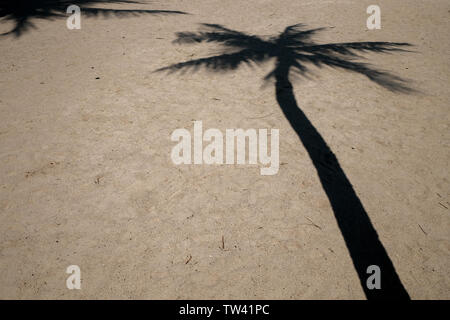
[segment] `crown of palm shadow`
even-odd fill
[[[119,4],[142,4],[142,2],[130,0],[0,0],[0,20],[13,21],[15,25],[13,29],[0,35],[8,35],[13,34],[18,37],[31,28],[36,28],[31,21],[33,19],[51,19],[67,16],[66,10],[71,5],[76,5],[80,7],[82,14],[89,17],[96,16],[101,16],[108,17],[113,15],[119,17],[135,16],[148,14],[155,15],[178,14],[187,14],[181,11],[159,10],[133,9],[118,9],[102,8],[84,7],[89,5],[114,3]]]
[[[406,81],[391,73],[376,69],[369,64],[357,60],[363,58],[361,54],[368,52],[383,53],[394,52],[411,52],[402,48],[412,46],[408,43],[388,42],[357,42],[318,44],[312,41],[312,36],[326,28],[320,28],[305,30],[303,23],[290,26],[277,36],[264,38],[229,29],[217,24],[202,24],[204,30],[197,32],[179,32],[174,43],[185,44],[206,42],[217,43],[223,47],[223,51],[217,55],[188,61],[175,64],[156,70],[173,72],[180,71],[185,72],[189,70],[194,72],[201,68],[205,68],[211,71],[227,71],[234,70],[245,64],[249,65],[260,64],[271,59],[276,59],[276,67],[263,79],[268,80],[286,71],[306,78],[311,71],[310,66],[322,67],[326,66],[362,74],[372,81],[391,91],[408,93],[414,90],[406,85]]]

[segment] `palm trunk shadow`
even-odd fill
[[[276,99],[284,114],[307,151],[317,171],[320,181],[332,207],[337,222],[344,239],[367,299],[411,299],[403,286],[390,259],[373,226],[367,213],[340,165],[336,157],[320,134],[298,106],[288,76],[288,72],[284,70],[276,73]],[[381,289],[368,289],[366,282],[369,275],[366,268],[371,265],[376,265],[380,267],[381,273]]]
[[[217,42],[226,48],[223,53],[204,58],[194,59],[156,70],[175,72],[181,70],[190,70],[194,72],[201,67],[217,72],[233,71],[243,64],[258,64],[276,58],[276,67],[263,79],[268,80],[274,77],[276,81],[276,99],[287,119],[307,151],[316,169],[323,188],[328,198],[366,296],[369,299],[409,299],[409,295],[403,286],[387,253],[363,206],[335,156],[319,133],[297,105],[289,77],[290,70],[306,77],[309,71],[307,65],[311,64],[320,67],[326,66],[361,74],[383,87],[394,92],[412,93],[416,91],[406,85],[406,81],[397,76],[374,68],[366,63],[355,61],[359,53],[368,52],[385,53],[399,51],[407,51],[401,48],[410,45],[406,43],[386,42],[359,42],[316,44],[311,38],[319,29],[304,30],[302,24],[290,25],[277,36],[266,39],[226,28],[216,24],[202,24],[206,30],[195,33],[189,32],[178,32],[176,43]],[[381,272],[381,289],[370,290],[366,283],[370,276],[367,272],[368,266],[377,265]]]

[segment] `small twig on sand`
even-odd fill
[[[440,205],[446,209],[447,209],[449,208],[440,202],[439,203]]]
[[[424,230],[420,225],[419,223],[418,225],[419,227],[426,236],[427,234]]]
[[[307,221],[310,221],[312,225],[316,227],[321,230],[322,228],[316,224],[310,219],[307,217],[305,218],[309,220]]]
[[[186,262],[184,263],[187,264],[191,261],[192,257],[192,255],[189,255],[189,256]]]
[[[224,250],[225,250],[225,247],[224,236],[222,236],[222,245],[221,249]]]
[[[250,117],[246,119],[260,119],[268,117],[274,114],[273,112],[269,114],[264,116],[258,117]]]

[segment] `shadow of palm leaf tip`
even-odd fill
[[[21,36],[24,32],[28,31],[32,28],[36,28],[31,21],[33,19],[51,19],[67,16],[66,10],[71,5],[76,5],[80,7],[83,15],[88,16],[102,16],[107,17],[111,16],[122,17],[143,15],[147,14],[154,15],[188,14],[182,11],[160,10],[134,9],[121,9],[101,8],[89,7],[89,6],[98,4],[102,5],[107,4],[147,4],[138,1],[128,0],[0,0],[0,20],[13,21],[15,25],[12,30],[0,35],[6,35],[13,34],[17,37]]]
[[[178,63],[156,70],[155,72],[197,71],[201,68],[215,72],[225,72],[235,70],[242,65],[260,64],[271,59],[275,59],[275,67],[264,79],[275,79],[275,94],[276,100],[287,120],[307,152],[314,166],[323,189],[328,199],[364,292],[368,299],[409,299],[409,295],[402,283],[364,207],[341,166],[337,158],[321,135],[297,104],[290,78],[291,74],[307,77],[310,72],[309,66],[315,66],[320,68],[325,66],[361,74],[385,88],[395,92],[409,93],[413,91],[403,79],[387,72],[378,70],[368,64],[356,61],[365,52],[387,53],[392,52],[407,52],[408,43],[384,42],[359,42],[318,44],[312,41],[312,36],[325,28],[307,30],[300,24],[290,26],[277,36],[265,38],[247,34],[215,24],[203,24],[200,32],[178,32],[175,42],[183,44],[207,42],[216,43],[222,46],[222,53],[212,56]],[[368,277],[367,268],[372,265],[377,265],[382,271],[382,290],[370,290],[366,283]]]

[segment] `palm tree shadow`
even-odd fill
[[[121,17],[142,15],[146,14],[157,15],[180,14],[187,14],[181,11],[159,10],[152,10],[132,9],[126,10],[103,8],[85,7],[90,5],[114,3],[123,4],[140,4],[140,2],[131,0],[0,0],[0,19],[4,21],[13,21],[15,25],[11,31],[1,34],[3,36],[14,34],[17,38],[25,32],[35,27],[31,20],[34,19],[54,19],[68,16],[66,12],[67,8],[71,5],[78,5],[81,9],[82,15],[87,16],[98,16],[102,15],[106,17],[113,16]]]
[[[306,30],[301,24],[290,26],[277,36],[267,39],[228,29],[220,25],[210,24],[203,24],[204,29],[196,33],[188,32],[177,33],[176,43],[188,43],[211,42],[221,44],[224,49],[221,54],[209,57],[187,61],[159,69],[156,71],[196,71],[202,67],[212,71],[221,72],[234,70],[244,64],[259,64],[270,59],[275,59],[275,68],[266,76],[264,80],[275,79],[275,93],[278,104],[308,153],[316,169],[323,188],[328,198],[366,296],[369,299],[410,299],[403,285],[360,200],[339,163],[337,158],[320,134],[297,104],[290,78],[292,74],[305,77],[311,72],[308,67],[312,65],[319,67],[326,66],[362,74],[383,87],[393,92],[411,93],[415,91],[407,86],[406,82],[399,77],[384,71],[380,71],[367,64],[355,60],[361,57],[359,53],[370,52],[383,53],[399,51],[406,51],[407,43],[377,42],[362,42],[319,44],[312,42],[312,36],[324,28]],[[367,268],[372,265],[380,266],[382,286],[381,290],[369,290],[366,283],[368,277]]]

